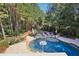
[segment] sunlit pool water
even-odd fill
[[[37,38],[37,39],[32,41],[29,46],[30,46],[31,49],[36,52],[36,51],[49,53],[60,52],[64,52],[69,56],[79,56],[79,47],[75,46],[75,45],[63,42],[58,40],[59,39],[51,38]],[[43,45],[40,45],[41,40],[42,41],[46,41],[47,44],[42,46]]]

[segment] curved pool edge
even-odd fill
[[[70,43],[69,43],[62,41],[58,39],[56,39],[67,44],[72,44]],[[71,55],[69,55],[65,52],[66,55],[71,56]],[[60,53],[61,52],[57,52],[55,53]],[[35,52],[38,51],[37,49]],[[72,55],[74,56],[75,56],[77,55]],[[32,47],[31,49],[33,50]],[[40,50],[39,52],[41,53]],[[45,53],[47,53],[46,51]],[[52,52],[54,53],[56,52]],[[34,50],[35,50],[35,49],[34,48]]]
[[[31,37],[32,40],[30,40],[28,45],[27,46],[28,51],[32,54],[30,55],[34,55],[37,56],[35,55],[40,56],[69,56],[64,52],[58,53],[60,52],[56,53],[58,52],[52,53],[48,53],[42,52],[44,53],[38,52],[33,51],[31,47],[29,47],[29,45],[31,42],[32,41],[36,39],[38,39],[30,36],[28,37]],[[29,39],[28,38],[28,40],[29,40]]]
[[[56,53],[58,52],[50,53],[42,52],[38,52],[32,51],[32,50],[29,46],[27,47],[30,53],[30,55],[35,56],[69,56],[64,52],[60,52]]]

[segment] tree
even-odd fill
[[[50,20],[50,22],[54,28],[58,31],[60,31],[60,32],[63,36],[65,33],[65,37],[67,35],[73,37],[77,35],[78,31],[77,31],[79,27],[77,26],[79,26],[78,21],[78,17],[79,13],[78,15],[78,10],[75,11],[76,7],[77,8],[79,8],[78,5],[79,7],[79,4],[61,4],[57,3],[59,4],[52,4],[48,6],[50,6],[48,11],[47,14],[46,20],[47,18],[49,22]]]
[[[0,13],[0,24],[2,31],[2,33],[5,40],[6,38],[4,28],[2,23],[2,19],[7,18],[5,17],[9,16],[2,11],[4,10],[2,6],[3,6],[3,3],[0,7],[1,7],[0,10],[2,10]]]

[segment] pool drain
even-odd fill
[[[42,46],[47,45],[47,42],[45,41],[40,41],[40,45],[44,45]]]

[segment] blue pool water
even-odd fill
[[[69,56],[79,56],[79,47],[75,46],[76,45],[66,43],[58,40],[57,42],[57,39],[51,38],[39,38],[31,42],[29,46],[31,47],[33,51],[45,52],[49,53],[58,52],[64,52]],[[46,41],[47,43],[47,44],[43,46],[41,45],[40,44],[41,41]],[[52,40],[54,40],[55,41],[50,41]],[[50,39],[51,39],[51,40],[50,40]]]

